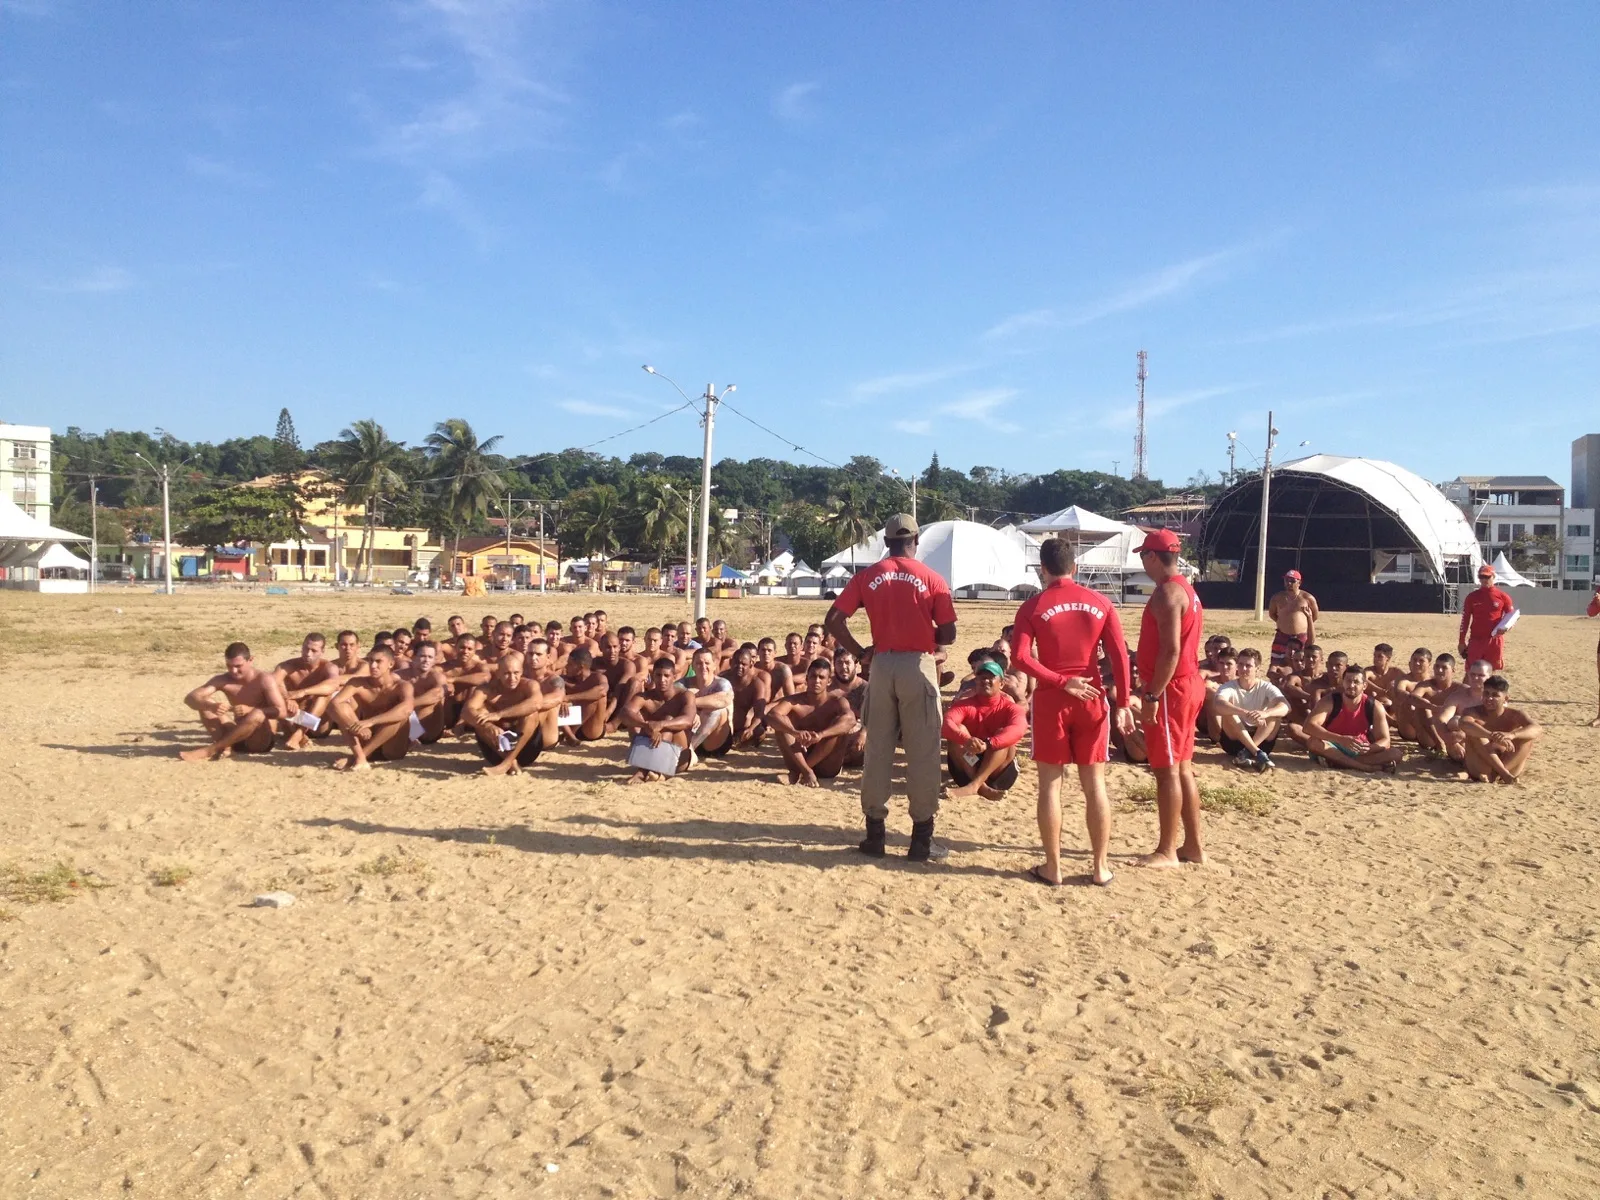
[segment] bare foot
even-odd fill
[[[807,769],[800,773],[797,781],[800,785],[812,788],[817,788],[821,786],[817,777],[813,771]]]
[[[1154,852],[1137,857],[1134,864],[1141,867],[1161,869],[1169,869],[1181,867],[1183,864],[1175,853],[1167,854]]]
[[[284,742],[283,749],[287,751],[300,751],[306,747],[308,737],[303,729],[297,728]]]
[[[1004,793],[986,784],[980,786],[978,790],[978,795],[984,799],[991,802],[996,802],[1001,801],[1004,797]]]
[[[334,761],[331,765],[333,770],[343,771],[349,769],[353,761],[351,757],[347,756],[342,756]]]
[[[210,761],[213,756],[212,746],[207,746],[181,751],[178,756],[182,761],[193,762]]]
[[[1114,875],[1109,868],[1100,868],[1091,872],[1091,882],[1097,886],[1106,886],[1110,884],[1114,878]]]
[[[1177,853],[1177,857],[1181,863],[1192,865],[1206,865],[1206,856],[1203,850],[1192,850],[1185,846],[1179,846]]]
[[[1600,716],[1598,716],[1589,722],[1587,727],[1592,728],[1600,728]]]
[[[490,776],[507,776],[519,773],[520,767],[515,758],[508,756],[498,764],[486,766],[481,769],[484,774]]]
[[[625,785],[636,785],[649,782],[654,778],[653,773],[642,770],[637,770],[629,779],[625,781]]]
[[[947,794],[951,797],[967,797],[979,795],[982,785],[976,782],[971,782],[967,784],[950,788]]]

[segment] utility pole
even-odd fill
[[[686,535],[686,569],[685,584],[686,598],[690,605],[691,616],[696,618],[703,613],[703,590],[696,602],[696,589],[691,576],[695,571],[695,563],[693,553],[694,491],[692,487],[687,498]],[[700,605],[700,612],[696,612],[696,603]],[[702,555],[701,563],[705,562]]]
[[[546,592],[546,569],[544,551],[544,501],[539,501],[537,505],[538,509],[539,531],[538,557],[539,569],[539,590],[541,594]]]
[[[1269,409],[1267,442],[1263,461],[1261,505],[1259,527],[1258,556],[1255,590],[1255,621],[1260,622],[1264,615],[1264,598],[1268,536],[1269,507],[1272,453],[1278,431],[1273,425],[1273,414]]]
[[[706,589],[708,566],[708,548],[711,494],[712,445],[715,412],[719,399],[712,384],[708,383],[703,399],[705,406],[703,415],[704,441],[702,468],[699,554],[695,582],[695,601],[693,615],[696,620],[706,615]]]
[[[1145,388],[1147,376],[1147,352],[1141,348],[1137,354],[1137,371],[1136,376],[1138,391],[1137,423],[1134,447],[1134,462],[1132,476],[1133,480],[1142,480],[1147,478],[1147,457]]]
[[[164,558],[165,594],[170,595],[174,594],[171,557],[170,496],[170,464],[163,463],[158,471],[162,484],[163,509]],[[133,454],[156,472],[156,466],[136,450]]]
[[[89,480],[90,484],[91,512],[91,551],[89,589],[92,594],[96,589],[97,564],[98,552],[97,525],[97,483],[95,475],[91,475]]]
[[[1227,484],[1231,486],[1236,476],[1235,459],[1238,433],[1231,431],[1227,434],[1228,440],[1228,452],[1229,464],[1227,480]]]

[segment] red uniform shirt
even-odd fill
[[[1464,599],[1460,629],[1460,640],[1467,643],[1489,640],[1497,623],[1515,608],[1514,602],[1508,594],[1496,587],[1473,589]]]
[[[1600,598],[1596,598],[1591,601],[1587,608],[1587,615],[1590,617],[1600,616]]]
[[[1200,601],[1186,578],[1176,574],[1169,582],[1178,585],[1188,598],[1188,605],[1181,617],[1178,659],[1173,675],[1174,680],[1199,673],[1200,646],[1203,635],[1203,615]],[[1142,615],[1140,638],[1137,650],[1137,667],[1142,686],[1148,689],[1152,683],[1160,650],[1159,634],[1151,604],[1147,603]]]
[[[992,697],[983,697],[973,694],[954,701],[945,716],[942,735],[946,740],[961,737],[963,729],[966,736],[979,738],[987,742],[991,748],[1003,748],[1017,744],[1028,730],[1027,717],[1023,708],[1002,691]]]
[[[864,606],[870,623],[874,652],[936,652],[935,627],[957,621],[949,588],[941,576],[912,557],[889,557],[853,576],[832,606],[848,618]]]
[[[1022,603],[1014,620],[1013,649],[1017,667],[1049,687],[1060,688],[1072,676],[1100,682],[1096,661],[1096,646],[1103,646],[1112,671],[1117,705],[1125,706],[1129,700],[1130,684],[1128,656],[1119,618],[1105,596],[1064,577]]]

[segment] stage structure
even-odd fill
[[[1458,605],[1461,586],[1471,586],[1483,558],[1470,524],[1437,487],[1399,465],[1375,459],[1314,455],[1273,467],[1266,543],[1266,583],[1269,596],[1286,570],[1298,569],[1324,608],[1336,611],[1451,611]],[[1261,514],[1262,482],[1259,475],[1241,480],[1218,498],[1208,511],[1197,538],[1202,600],[1208,607],[1249,608],[1253,603]],[[1407,579],[1385,582],[1399,556],[1408,556],[1412,568]]]

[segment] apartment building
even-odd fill
[[[51,465],[51,433],[48,427],[0,423],[0,493],[14,502],[29,515],[48,523],[51,515],[50,481]]]
[[[1540,586],[1587,592],[1595,579],[1595,508],[1567,506],[1565,488],[1547,476],[1462,476],[1441,486],[1447,497],[1457,504],[1474,528],[1485,562],[1504,552],[1522,575]]]

